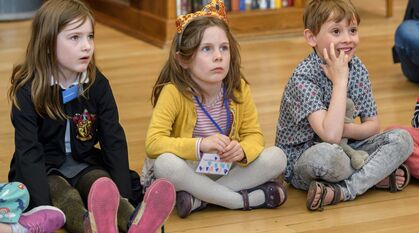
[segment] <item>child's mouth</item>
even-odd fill
[[[89,56],[84,57],[80,58],[80,59],[82,62],[86,62],[89,61]]]
[[[345,54],[349,54],[352,50],[352,48],[349,47],[345,48],[341,48],[336,50],[340,53],[341,51],[345,53]]]

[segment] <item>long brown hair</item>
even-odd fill
[[[230,60],[229,71],[223,82],[226,89],[226,97],[236,102],[239,102],[238,98],[234,95],[234,90],[241,91],[240,84],[240,80],[243,79],[247,82],[244,77],[241,71],[241,58],[239,50],[239,45],[233,36],[227,24],[222,20],[216,17],[203,16],[195,19],[188,24],[182,33],[176,33],[172,43],[168,59],[161,71],[159,76],[153,88],[151,99],[152,105],[155,106],[158,100],[161,91],[165,84],[170,83],[174,84],[182,94],[188,97],[193,94],[203,98],[203,91],[196,82],[192,79],[188,70],[184,69],[176,58],[177,53],[183,61],[189,62],[198,49],[203,37],[205,30],[210,27],[216,26],[225,31],[229,42]],[[194,90],[198,93],[193,92],[191,91]]]
[[[28,44],[24,61],[20,64],[14,67],[11,77],[11,86],[8,92],[8,96],[13,105],[19,108],[17,96],[18,91],[28,82],[32,82],[31,87],[31,96],[35,110],[41,116],[47,116],[53,119],[65,119],[67,118],[60,104],[60,89],[58,85],[51,86],[51,76],[56,84],[58,81],[58,64],[56,54],[57,35],[70,23],[75,20],[81,25],[89,19],[92,23],[92,29],[94,29],[94,20],[93,15],[89,8],[80,0],[49,0],[44,3],[35,15],[32,24],[30,40]],[[83,90],[82,97],[86,93],[93,83],[95,79],[95,61],[94,54],[87,69],[87,73],[89,81],[87,85]]]

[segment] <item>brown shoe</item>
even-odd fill
[[[191,214],[193,212],[201,210],[207,207],[207,203],[198,199],[194,197],[189,193],[185,191],[180,191],[176,193],[176,209],[179,217],[181,218],[185,218]],[[194,207],[196,201],[200,201],[200,205],[196,207],[195,205]]]
[[[247,210],[259,208],[275,208],[281,206],[287,199],[287,194],[286,190],[283,185],[279,182],[276,182],[270,181],[263,184],[253,188],[246,190],[241,190],[240,192],[243,198],[244,205],[243,210]],[[257,206],[251,207],[249,206],[248,193],[250,193],[256,190],[261,190],[264,192],[265,196],[265,202],[262,204]],[[283,194],[281,200],[281,197],[280,190]]]

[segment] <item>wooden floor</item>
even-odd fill
[[[215,207],[193,214],[186,219],[180,219],[174,212],[166,224],[166,232],[253,232],[311,232],[324,232],[328,233],[345,232],[419,232],[419,181],[414,181],[403,192],[392,194],[387,192],[372,190],[353,201],[326,208],[323,212],[310,212],[305,209],[305,192],[289,188],[289,201],[279,208],[274,210],[232,211]],[[110,80],[119,107],[122,124],[127,134],[130,156],[130,166],[139,172],[144,158],[144,140],[152,109],[149,99],[152,86],[168,54],[168,49],[161,49],[132,38],[101,24],[96,25],[96,56],[99,67]],[[357,54],[363,61],[369,70],[378,107],[382,128],[395,124],[409,125],[416,98],[419,94],[419,86],[406,81],[401,72],[399,66],[392,63],[391,50],[394,32],[403,16],[407,0],[395,0],[394,14],[393,18],[385,18],[385,0],[354,0],[355,5],[359,8],[362,20],[360,28],[361,41]],[[304,58],[311,50],[303,40],[302,35],[288,35],[276,37],[241,39],[242,57],[245,77],[251,82],[254,98],[259,112],[260,120],[268,145],[273,145],[280,100],[286,82],[298,62]],[[13,133],[9,113],[10,105],[5,98],[12,66],[23,58],[29,34],[30,21],[0,22],[0,182],[6,182],[10,158],[14,150]]]

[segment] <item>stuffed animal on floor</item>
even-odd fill
[[[348,139],[346,138],[342,138],[341,142],[339,144],[350,159],[351,161],[351,166],[355,169],[357,170],[361,168],[364,164],[365,159],[368,157],[368,153],[364,151],[360,150],[355,150],[348,145]],[[348,98],[346,104],[345,124],[346,123],[350,123],[354,122],[353,116],[354,114],[355,108],[354,104],[352,100]]]

